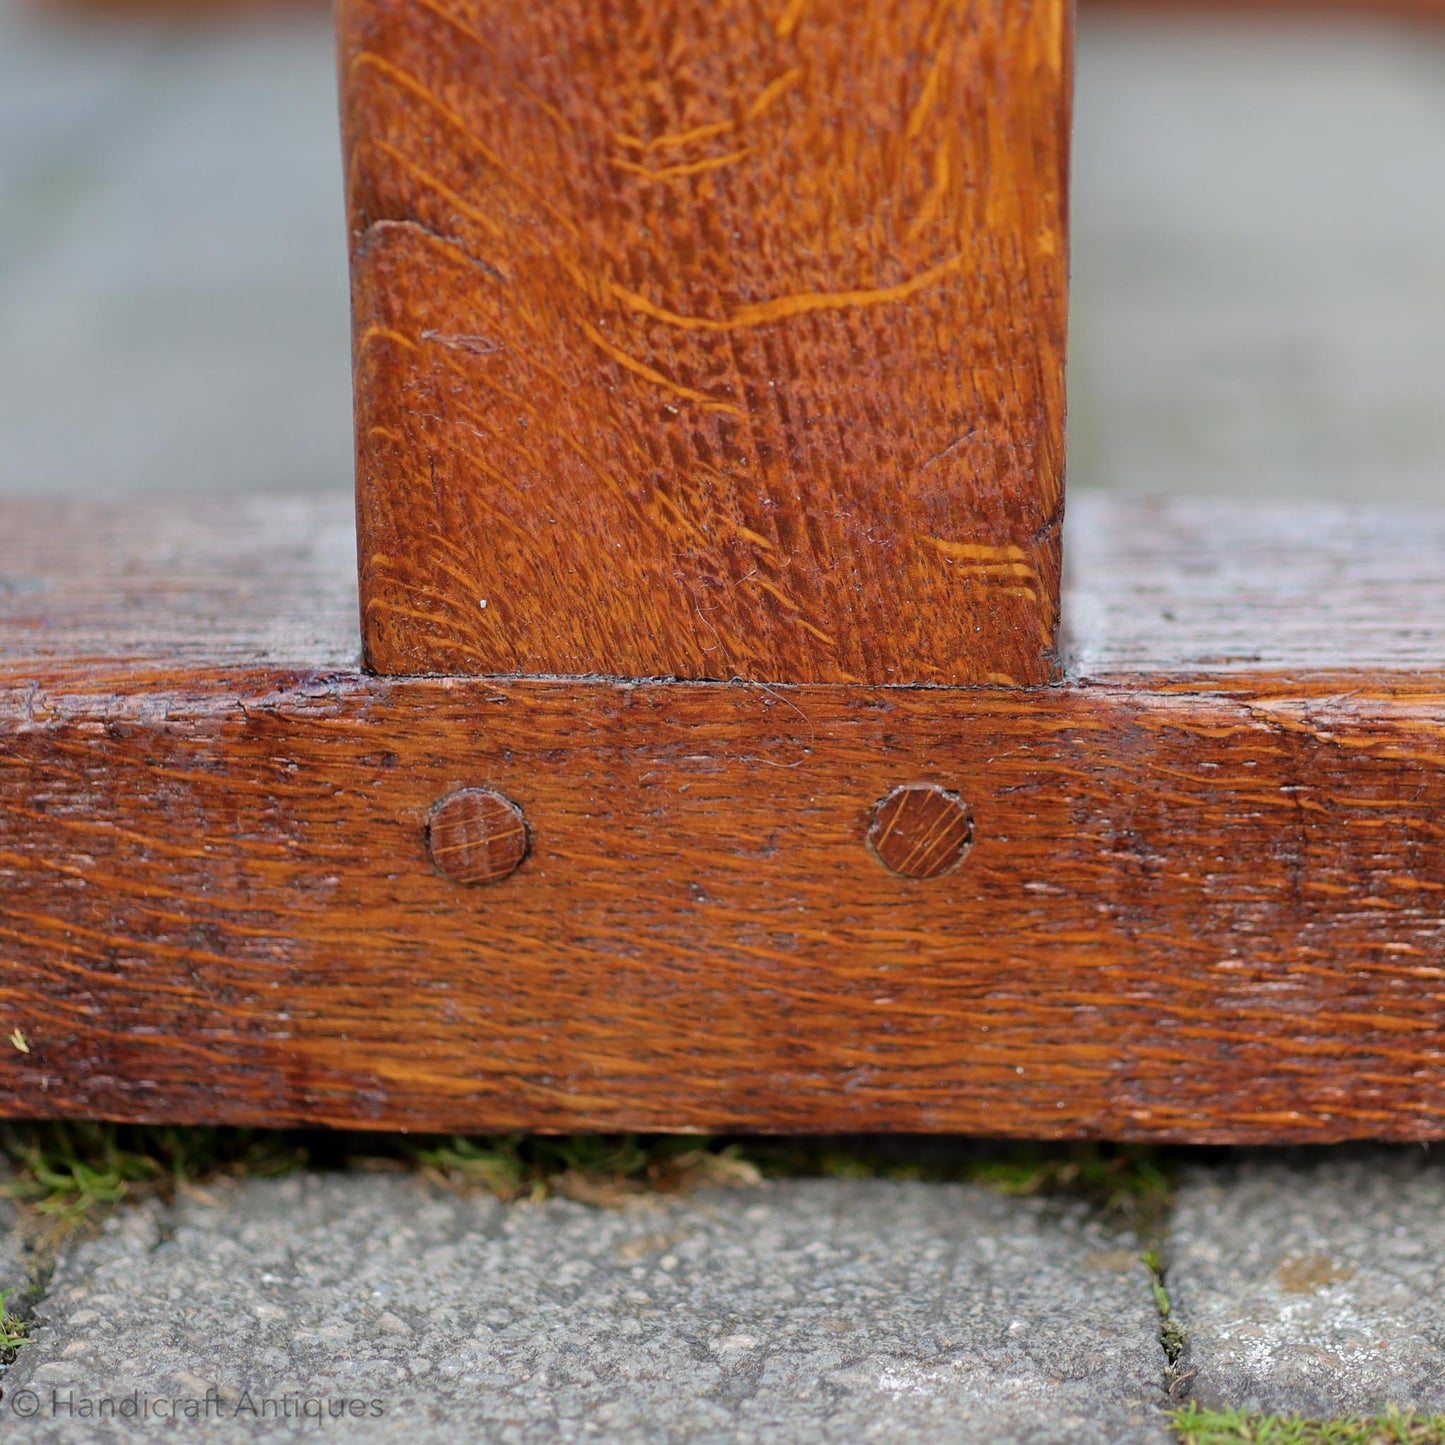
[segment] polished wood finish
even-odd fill
[[[1205,1140],[1421,1138],[1445,1135],[1445,739],[1445,677],[1427,689],[1306,689],[1276,681],[1225,690],[1080,686],[1026,694],[655,684],[402,681],[269,675],[187,680],[182,690],[133,695],[25,690],[5,700],[0,846],[5,872],[3,1022],[28,1038],[29,1054],[0,1050],[0,1088],[11,1113],[429,1128],[890,1129]],[[514,876],[482,889],[464,889],[432,868],[425,842],[427,812],[451,788],[483,782],[524,807],[534,847]],[[888,873],[866,845],[873,801],[903,780],[967,791],[976,838],[961,868],[925,882]]]
[[[378,671],[895,683],[1041,684],[1055,676],[1062,462],[1070,6],[1064,1],[852,1],[550,0],[530,6],[457,0],[341,0],[339,18],[354,292],[361,573],[367,660]]]
[[[0,1033],[21,1028],[31,1051],[0,1050],[0,1098],[8,1114],[445,1128],[879,1128],[1218,1141],[1445,1137],[1445,575],[1441,516],[1300,509],[1287,530],[1270,509],[1080,500],[1069,597],[1077,669],[1067,684],[1034,691],[374,677],[338,667],[169,665],[136,654],[123,617],[112,649],[84,616],[84,659],[51,645],[107,586],[164,589],[177,521],[151,528],[136,507],[128,552],[77,526],[60,545],[42,507],[5,515],[0,661]],[[471,888],[440,874],[428,853],[428,820],[439,800],[464,787],[497,791],[525,812],[532,850],[511,877]],[[879,865],[876,808],[901,785],[956,793],[972,815],[972,846],[952,872],[914,880]],[[346,568],[328,546],[309,547],[293,511],[287,561],[210,584],[216,596],[319,587]],[[1238,648],[1250,602],[1273,608],[1248,655]],[[64,550],[73,582],[51,582],[40,564]],[[186,596],[206,612],[207,584],[191,578]]]
[[[704,4],[699,0],[495,7],[430,0],[343,0],[341,28],[356,305],[362,596],[368,674],[361,670],[346,505],[328,501],[3,509],[0,540],[0,1034],[0,1115],[445,1129],[887,1129],[1220,1142],[1445,1137],[1445,523],[1439,516],[1090,502],[1077,509],[1061,652],[1058,625],[1068,21],[1063,1]]]

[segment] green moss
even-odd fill
[[[555,1192],[605,1205],[642,1191],[673,1191],[703,1183],[750,1184],[761,1178],[739,1146],[691,1136],[513,1134],[477,1137],[141,1126],[48,1122],[0,1127],[0,1145],[13,1164],[14,1176],[0,1191],[52,1222],[56,1234],[63,1234],[118,1201],[156,1195],[167,1198],[216,1177],[275,1177],[301,1167],[414,1170],[453,1187],[483,1189],[505,1198],[542,1198]]]
[[[157,1193],[170,1198],[178,1189],[223,1172],[272,1177],[301,1166],[306,1156],[285,1134],[253,1130],[116,1125],[90,1122],[51,1122],[36,1124],[9,1124],[0,1129],[0,1146],[14,1165],[15,1177],[3,1185],[3,1193],[50,1220],[62,1231],[74,1227],[99,1208],[139,1194]]]
[[[0,1366],[11,1364],[20,1348],[29,1342],[25,1320],[9,1309],[9,1300],[15,1290],[0,1290]]]
[[[1310,1420],[1297,1416],[1251,1415],[1241,1411],[1209,1411],[1193,1403],[1171,1415],[1171,1422],[1180,1439],[1180,1445],[1445,1445],[1445,1415],[1430,1416],[1393,1410],[1374,1417],[1359,1416],[1333,1420]]]
[[[0,1127],[0,1146],[12,1161],[16,1176],[0,1189],[66,1231],[110,1204],[156,1193],[165,1198],[219,1175],[272,1177],[300,1167],[414,1170],[452,1187],[486,1190],[504,1198],[542,1198],[554,1192],[604,1205],[643,1191],[674,1191],[702,1184],[753,1184],[765,1177],[809,1176],[969,1182],[1009,1195],[1064,1195],[1085,1198],[1120,1221],[1141,1227],[1166,1209],[1170,1187],[1167,1157],[1146,1148],[1102,1145],[1028,1145],[964,1140],[894,1137],[729,1140],[685,1135],[606,1134],[449,1136],[171,1127],[52,1122]]]
[[[1149,1273],[1160,1324],[1160,1343],[1165,1356],[1165,1388],[1168,1398],[1175,1399],[1192,1375],[1184,1373],[1182,1359],[1188,1331],[1174,1311],[1172,1299],[1168,1286],[1166,1265],[1162,1256],[1157,1250],[1151,1249],[1144,1252],[1141,1259]]]
[[[382,1161],[394,1156],[413,1163],[427,1174],[455,1186],[480,1188],[506,1199],[525,1198],[540,1199],[554,1193],[591,1203],[610,1204],[641,1192],[676,1192],[703,1184],[748,1185],[759,1182],[760,1175],[738,1147],[698,1136],[592,1135],[517,1135],[386,1141]]]

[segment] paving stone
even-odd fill
[[[1372,1149],[1246,1157],[1232,1166],[1189,1174],[1181,1188],[1169,1246],[1169,1287],[1175,1311],[1189,1330],[1182,1362],[1193,1397],[1206,1405],[1327,1417],[1376,1411],[1389,1405],[1445,1412],[1445,1161],[1418,1150]]]
[[[668,1441],[1152,1442],[1168,1440],[1157,1405],[1163,1363],[1148,1282],[1131,1241],[1106,1232],[1077,1206],[1002,1198],[977,1188],[869,1181],[796,1181],[603,1211],[567,1201],[514,1205],[452,1195],[406,1177],[314,1174],[217,1188],[216,1201],[126,1209],[62,1257],[38,1314],[36,1340],[6,1377],[3,1410],[35,1403],[40,1413],[14,1440],[98,1442],[148,1439],[156,1424],[80,1416],[84,1400],[220,1396],[211,1420],[186,1425],[187,1440],[251,1440],[263,1401],[364,1401],[346,1438],[419,1444],[478,1436],[497,1442]]]

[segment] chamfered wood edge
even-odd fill
[[[1445,1137],[1445,674],[1127,680],[1027,691],[372,678],[337,672],[197,673],[151,687],[59,670],[0,697],[0,865],[4,886],[0,1033],[20,1029],[29,1052],[0,1048],[0,1110],[13,1116],[453,1129],[895,1130],[1219,1142]],[[459,890],[426,857],[425,818],[439,796],[466,784],[494,789],[525,811],[533,848],[512,878]],[[874,804],[900,782],[946,785],[969,805],[976,837],[959,869],[929,882],[882,869],[866,841]]]

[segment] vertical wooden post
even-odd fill
[[[1061,510],[1070,6],[1055,0],[342,0],[340,20],[354,292],[362,597],[367,661],[382,673],[441,672],[929,684],[1040,684],[1054,677]]]

